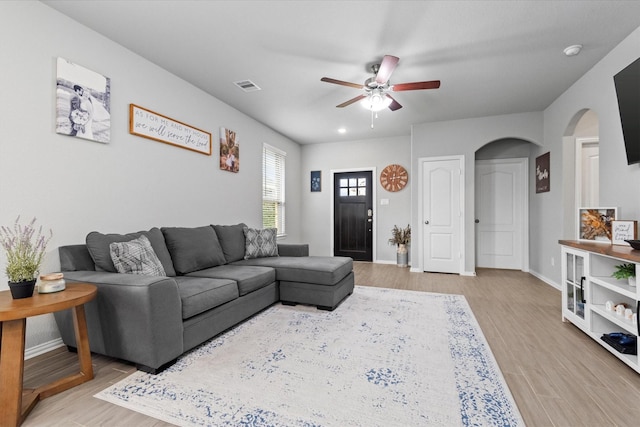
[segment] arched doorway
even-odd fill
[[[599,120],[596,112],[589,109],[583,109],[576,113],[567,126],[563,140],[563,239],[578,239],[578,225],[577,217],[579,207],[599,207]]]

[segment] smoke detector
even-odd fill
[[[582,49],[582,45],[578,44],[577,45],[573,45],[569,46],[564,49],[564,54],[569,57],[578,55]]]

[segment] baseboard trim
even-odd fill
[[[381,264],[396,264],[397,262],[398,261],[390,260],[375,260],[374,263]]]
[[[27,360],[58,348],[65,346],[61,338],[57,338],[57,339],[46,342],[29,348],[25,349],[25,360]]]
[[[561,291],[561,286],[556,283],[552,280],[530,269],[529,274],[530,274],[549,285],[554,288],[560,291]]]

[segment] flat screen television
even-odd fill
[[[613,77],[616,90],[624,140],[628,164],[640,163],[640,57]]]

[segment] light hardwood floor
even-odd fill
[[[390,265],[356,262],[355,268],[356,285],[459,294],[466,297],[487,339],[525,421],[528,426],[640,426],[640,376],[572,325],[561,321],[561,293],[529,274],[518,271],[481,269],[475,277],[427,273],[411,273],[408,269]],[[134,369],[130,365],[94,354],[93,360],[95,375],[94,380],[40,402],[22,426],[169,426],[167,424],[91,397],[97,392],[129,375]],[[25,367],[25,387],[35,387],[43,382],[77,369],[76,356],[61,348],[27,361]]]

